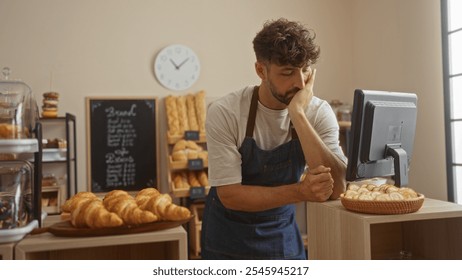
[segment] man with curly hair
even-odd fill
[[[256,56],[255,70],[261,81],[260,85],[247,87],[222,97],[209,106],[206,124],[207,146],[209,157],[209,181],[212,187],[207,197],[203,218],[201,240],[201,254],[203,259],[307,259],[295,217],[295,203],[306,201],[320,202],[338,198],[345,188],[346,159],[339,145],[339,126],[330,105],[313,94],[313,87],[317,70],[312,68],[319,56],[321,50],[314,42],[315,34],[300,23],[282,19],[267,22],[252,42]]]

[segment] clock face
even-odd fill
[[[184,90],[192,86],[196,82],[199,77],[200,71],[200,64],[199,59],[192,49],[186,46],[177,44],[164,47],[157,55],[154,64],[154,70],[157,80],[165,87],[171,90],[179,91]]]

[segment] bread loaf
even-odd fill
[[[193,159],[202,158],[206,157],[206,153],[204,154],[203,148],[196,143],[194,141],[181,139],[173,146],[172,151],[172,160],[175,161],[186,161],[189,159]]]
[[[186,98],[183,96],[178,96],[176,99],[177,103],[179,122],[179,134],[183,136],[185,131],[190,130],[188,116],[188,111],[186,103]]]
[[[180,134],[180,129],[178,112],[177,105],[175,97],[171,96],[167,96],[165,100],[168,126],[168,130],[170,135],[176,135]]]
[[[194,97],[192,94],[188,94],[186,97],[187,112],[188,116],[189,125],[189,129],[195,131],[199,131],[199,127],[197,118],[196,114],[196,110]]]
[[[209,186],[208,176],[206,172],[204,171],[199,171],[197,174],[197,179],[199,180],[200,184],[200,186]]]
[[[198,179],[197,180],[196,173],[193,171],[188,171],[187,175],[188,177],[188,181],[189,185],[190,185],[194,187],[202,186]]]
[[[172,160],[175,161],[187,161],[188,157],[187,159],[187,155],[185,151],[186,150],[178,150],[180,151],[176,151],[172,153]]]
[[[195,96],[195,102],[196,112],[199,130],[201,134],[205,134],[205,127],[206,111],[205,92],[203,91],[199,91]]]
[[[177,189],[189,189],[190,187],[186,173],[187,172],[178,172],[180,173],[176,173],[173,175],[173,179],[174,187]]]

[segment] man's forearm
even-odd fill
[[[312,168],[321,165],[331,168],[331,173],[334,180],[334,191],[330,199],[336,199],[344,191],[345,185],[345,178],[346,166],[344,162],[329,149],[318,135],[303,113],[293,114],[291,116],[292,122],[297,132],[304,154],[308,166]]]
[[[224,206],[229,209],[241,211],[252,212],[262,211],[302,201],[299,194],[298,188],[299,188],[298,184],[293,184],[274,187],[255,186],[236,184],[232,185],[229,185],[217,187],[217,192],[220,199]]]

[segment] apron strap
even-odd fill
[[[255,85],[254,89],[251,102],[247,124],[246,133],[246,137],[248,137],[252,138],[255,124],[256,115],[258,104],[258,91],[259,87]]]
[[[259,86],[255,86],[253,91],[251,103],[250,107],[246,130],[246,137],[248,137],[252,138],[255,124],[257,108],[258,108],[258,94]],[[292,124],[292,122],[290,122],[289,128],[291,132],[292,139],[298,139],[298,135],[295,129]]]
[[[291,121],[290,120],[290,125],[289,125],[291,132],[292,139],[298,139],[298,135]]]

